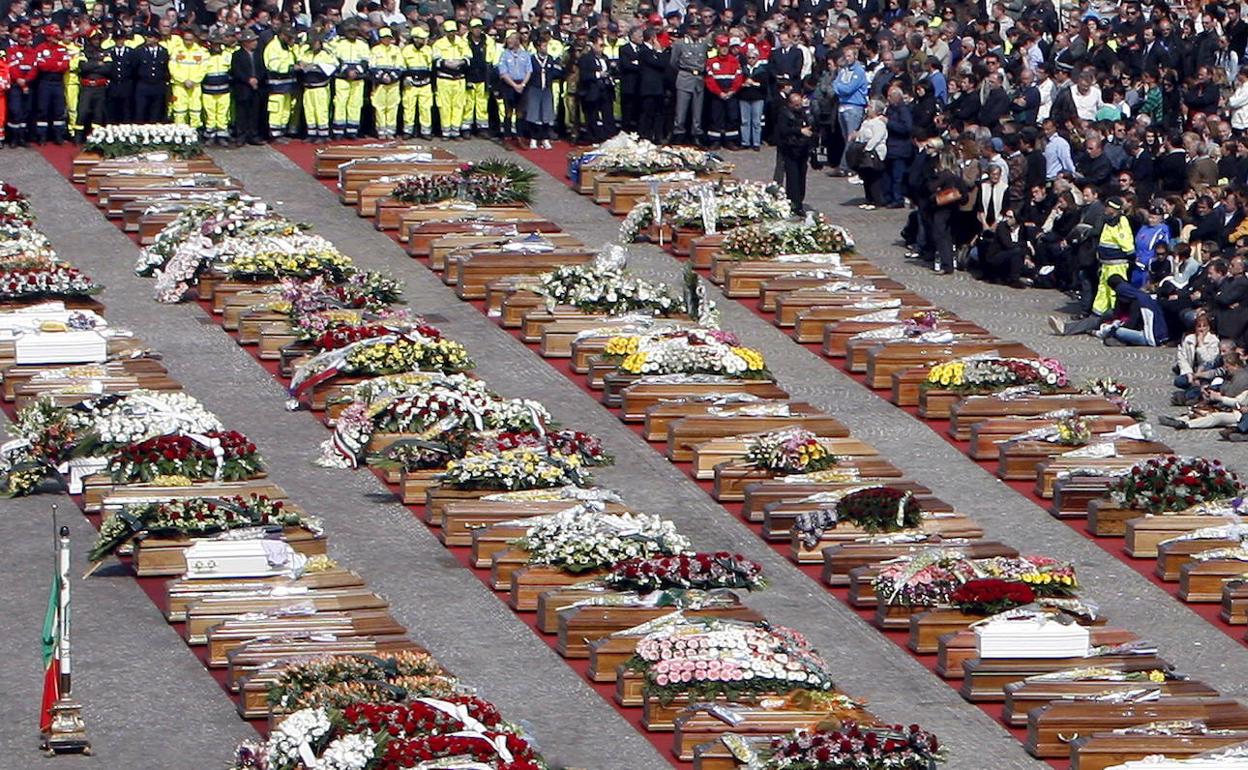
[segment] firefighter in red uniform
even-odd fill
[[[61,41],[61,29],[55,24],[48,24],[42,29],[44,41],[35,48],[35,61],[38,72],[35,87],[35,142],[40,143],[50,140],[59,145],[67,139],[67,112],[65,98],[65,75],[69,68],[70,53]]]
[[[17,28],[15,32],[16,42],[8,47],[7,56],[11,85],[8,91],[7,103],[6,136],[9,143],[15,146],[26,146],[28,128],[35,94],[35,81],[37,74],[35,55],[30,28],[24,25]]]
[[[737,53],[725,34],[715,38],[716,55],[707,61],[707,74],[705,79],[709,103],[709,122],[707,136],[712,148],[726,146],[730,149],[738,149],[740,117],[737,95],[744,82]]]

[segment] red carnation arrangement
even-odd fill
[[[400,738],[457,732],[465,728],[464,722],[448,712],[422,701],[414,701],[406,704],[384,703],[358,703],[348,706],[343,713],[344,718],[349,726],[356,729],[365,728],[374,733],[384,732],[394,738]],[[497,729],[502,723],[502,716],[493,704],[474,696],[459,695],[439,699],[456,706],[465,707],[468,716],[490,729]]]
[[[488,732],[478,736],[432,735],[415,738],[397,738],[387,742],[376,770],[400,770],[447,757],[455,757],[480,763],[497,770],[545,770],[546,766],[531,744],[520,736],[510,733]],[[510,761],[505,761],[494,742],[499,741],[510,757]]]
[[[182,476],[195,480],[219,478],[226,481],[237,481],[253,478],[263,470],[263,464],[257,453],[257,447],[244,435],[236,431],[209,431],[202,436],[210,442],[219,442],[221,452],[220,456],[207,444],[183,434],[164,435],[122,447],[109,461],[106,471],[116,483],[149,482],[158,476]]]
[[[838,730],[797,731],[793,735],[773,740],[768,758],[763,765],[764,770],[783,768],[800,768],[806,770],[928,770],[944,760],[944,753],[936,736],[917,725],[883,727],[866,727],[850,722]]]
[[[957,588],[951,596],[950,601],[960,610],[965,613],[979,615],[992,615],[1033,602],[1036,597],[1034,590],[1025,583],[995,578],[969,580]]]
[[[710,553],[689,553],[644,559],[631,559],[618,563],[604,579],[605,584],[618,590],[633,590],[641,592],[679,588],[684,589],[711,590],[720,588],[754,590],[765,587],[761,565],[739,554],[723,551]]]

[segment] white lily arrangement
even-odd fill
[[[641,335],[625,335],[609,338],[604,350],[604,356],[618,358],[620,371],[628,374],[647,375],[676,374],[702,374],[719,375],[747,379],[767,379],[770,375],[764,357],[756,350],[742,346],[736,336],[728,332],[710,329],[684,329]]]
[[[579,505],[568,510],[542,517],[515,544],[529,553],[529,563],[555,567],[574,573],[606,568],[629,559],[645,559],[688,552],[692,549],[690,541],[677,532],[674,524],[655,515],[641,514],[609,514]]]
[[[634,242],[643,230],[656,221],[679,227],[692,227],[722,230],[765,220],[784,219],[791,215],[792,207],[784,192],[776,184],[748,181],[716,181],[680,187],[658,198],[660,211],[656,213],[654,200],[640,200],[625,218],[620,227],[620,242]]]
[[[702,172],[732,168],[713,153],[693,147],[666,145],[657,145],[632,133],[620,133],[589,151],[582,166],[617,174],[637,176],[676,171]]]
[[[98,152],[106,158],[115,158],[155,152],[166,152],[173,156],[183,158],[196,156],[202,153],[198,131],[190,125],[167,123],[148,124],[115,124],[94,126],[83,149]]]

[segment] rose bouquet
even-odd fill
[[[1068,379],[1065,367],[1054,359],[1037,359],[981,357],[959,359],[934,365],[929,372],[923,388],[938,388],[964,394],[982,394],[998,392],[1010,388],[1024,386],[1034,387],[1041,392],[1052,392],[1068,385]]]
[[[253,494],[245,498],[240,496],[217,498],[180,498],[157,503],[144,503],[127,505],[102,521],[97,541],[88,556],[89,561],[97,562],[114,553],[124,545],[139,536],[179,536],[199,537],[244,527],[266,526],[319,528],[319,522],[287,509],[283,501],[271,499],[264,495]]]
[[[609,574],[602,579],[605,584],[616,590],[646,593],[659,590],[682,589],[704,590],[729,589],[760,590],[766,586],[761,565],[741,555],[728,552],[699,552],[647,558],[635,558],[616,563]]]
[[[537,489],[573,485],[583,487],[592,484],[592,476],[582,467],[580,456],[567,456],[535,449],[523,448],[499,452],[470,453],[461,458],[449,461],[446,470],[439,477],[442,484],[450,488],[470,490],[514,490]]]
[[[0,182],[0,223],[33,226],[35,218],[28,198],[11,184]]]
[[[401,285],[399,281],[383,273],[372,271],[357,271],[348,276],[344,282],[328,283],[322,275],[305,280],[290,278],[283,279],[277,293],[280,298],[275,309],[287,311],[295,323],[315,313],[339,310],[353,310],[360,313],[394,313],[390,306],[401,301]]]
[[[660,212],[656,212],[653,200],[639,201],[625,218],[620,227],[620,240],[625,243],[635,241],[644,230],[657,220],[680,227],[714,227],[721,230],[760,221],[787,218],[792,213],[791,205],[783,191],[776,184],[745,181],[716,181],[678,187],[659,199]]]
[[[882,603],[892,606],[925,607],[951,604],[954,592],[964,583],[981,578],[994,578],[1026,584],[1036,597],[1049,598],[1069,597],[1079,588],[1073,565],[1043,556],[998,557],[972,560],[955,551],[930,549],[917,555],[886,562],[874,580],[875,593]]]
[[[657,516],[642,514],[607,514],[578,506],[566,511],[540,517],[515,544],[529,553],[529,563],[553,567],[572,573],[579,573],[606,568],[631,559],[648,559],[679,554],[688,550],[690,541],[676,532],[674,524]]]
[[[627,335],[609,338],[603,354],[609,360],[615,360],[620,371],[630,374],[648,375],[667,374],[708,374],[750,379],[766,379],[771,377],[761,352],[741,346],[736,336],[730,333],[711,329],[664,330],[642,335]]]
[[[583,466],[603,466],[613,464],[613,459],[597,436],[574,430],[560,430],[548,432],[537,430],[502,430],[483,433],[473,438],[468,451],[475,452],[501,452],[524,448],[566,457],[576,457]]]
[[[913,724],[905,728],[898,724],[890,727],[864,726],[850,722],[836,729],[803,730],[786,737],[773,739],[759,770],[932,770],[944,761],[945,754],[936,736]]]
[[[644,675],[646,692],[665,702],[686,693],[691,701],[711,700],[722,696],[733,702],[754,695],[805,690],[820,692],[832,691],[834,685],[827,665],[799,632],[782,627],[712,619],[668,626],[647,635],[637,643],[635,654],[626,665]]]
[[[1090,442],[1092,437],[1091,431],[1088,421],[1080,415],[1070,415],[1058,419],[1054,426],[1056,443],[1066,446],[1083,446]]]
[[[845,521],[859,526],[869,533],[891,532],[918,527],[922,521],[923,512],[917,500],[911,492],[884,486],[875,486],[853,491],[840,498],[834,505],[838,521]]]
[[[198,131],[190,125],[166,123],[149,124],[115,124],[94,126],[84,146],[84,151],[95,152],[108,159],[157,152],[166,153],[176,158],[191,158],[200,156],[203,152]]]
[[[954,590],[951,596],[950,603],[964,613],[988,616],[1031,603],[1036,600],[1036,593],[1029,585],[1021,581],[1009,580],[997,578],[979,578],[968,581]]]
[[[36,299],[82,297],[98,294],[103,287],[78,269],[66,263],[42,257],[0,260],[0,301],[15,301]]]
[[[769,221],[735,228],[725,233],[721,251],[733,260],[768,261],[784,255],[821,254],[838,254],[852,253],[854,249],[854,240],[846,228],[831,223],[820,214],[813,222]]]
[[[285,666],[268,691],[267,698],[269,705],[284,712],[301,707],[299,702],[316,689],[357,681],[389,682],[404,677],[433,676],[447,676],[441,666],[428,653],[407,651],[380,653],[376,655],[339,655],[314,658]]]
[[[177,434],[160,436],[125,446],[110,457],[104,472],[116,483],[123,484],[151,482],[160,477],[179,477],[193,480],[239,481],[257,477],[263,472],[264,466],[255,446],[245,435],[235,431],[210,431],[203,434]]]
[[[1123,476],[1115,480],[1108,490],[1108,495],[1117,507],[1141,509],[1156,514],[1183,510],[1191,506],[1216,500],[1234,498],[1243,494],[1244,488],[1237,475],[1217,461],[1198,457],[1169,456],[1147,459],[1136,464]]]
[[[813,432],[797,427],[793,427],[766,433],[751,440],[747,449],[745,461],[755,467],[784,474],[819,471],[835,466],[840,459],[830,453]]]
[[[474,163],[463,163],[456,172],[441,174],[419,174],[401,177],[390,194],[395,200],[412,204],[427,204],[458,198],[480,205],[503,205],[517,203],[526,204],[531,202],[536,173],[516,162],[499,159],[490,159]]]

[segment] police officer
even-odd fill
[[[145,44],[127,55],[128,74],[134,83],[134,110],[132,118],[136,123],[149,123],[162,122],[166,115],[170,57],[167,49],[160,44],[160,32],[150,27],[145,33]]]
[[[604,52],[605,40],[596,29],[590,39],[590,49],[582,55],[577,65],[579,76],[578,91],[590,142],[597,143],[604,141],[615,134],[615,125],[613,111],[615,89],[609,61]]]
[[[702,116],[708,46],[697,22],[689,24],[684,38],[673,43],[671,55],[672,63],[676,70],[676,96],[673,132],[673,142],[679,136],[700,145],[702,141]],[[687,122],[692,122],[691,130],[686,134]]]
[[[118,26],[113,31],[113,36],[102,45],[105,60],[109,66],[108,85],[106,91],[106,102],[108,123],[129,123],[132,119],[132,103],[134,91],[129,59],[132,54],[134,47],[130,45],[131,35],[124,27]]]

